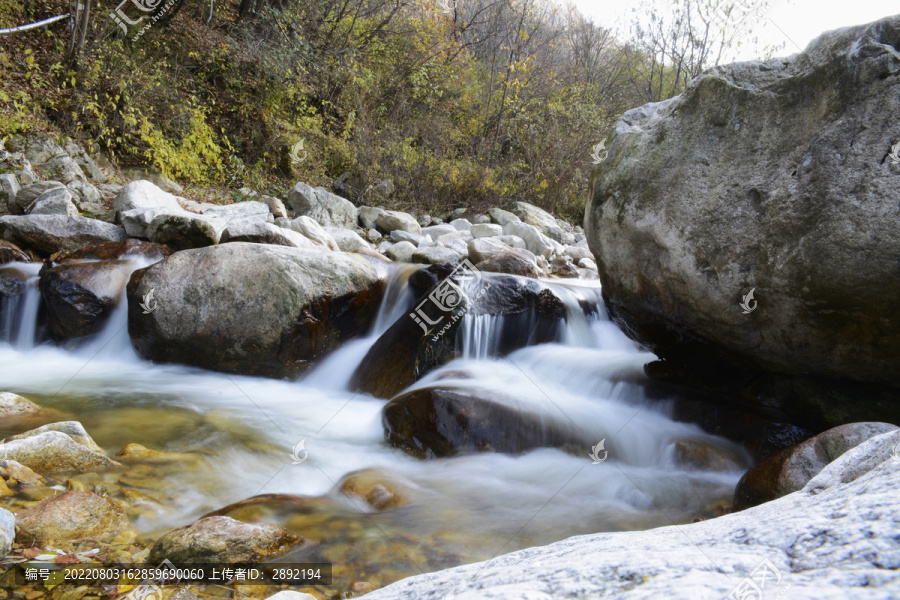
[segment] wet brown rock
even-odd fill
[[[173,530],[159,538],[152,547],[149,555],[150,561],[155,563],[167,559],[175,563],[243,563],[258,562],[262,559],[284,554],[302,542],[301,538],[278,526],[269,524],[252,524],[244,523],[228,517],[214,516],[203,518],[188,526]]]
[[[737,485],[735,492],[734,506],[737,511],[767,502],[799,490],[826,466],[850,449],[855,447],[872,437],[898,429],[894,424],[870,422],[868,423],[854,423],[838,426],[796,445],[779,452],[747,471]]]
[[[689,470],[710,471],[742,471],[750,465],[747,457],[742,456],[731,450],[702,440],[690,439],[681,439],[674,442],[673,446],[675,462],[681,467]]]
[[[376,469],[366,469],[349,473],[337,486],[342,493],[359,497],[372,507],[378,510],[387,510],[408,504],[408,498],[412,489],[411,485],[404,483],[399,475]]]
[[[30,257],[16,245],[10,242],[0,240],[0,264],[4,264],[10,262],[30,262]]]
[[[504,403],[503,399],[489,396],[486,392],[480,396],[471,391],[459,389],[424,388],[403,394],[391,400],[384,408],[382,414],[386,442],[418,458],[435,458],[483,452],[519,453],[541,447],[555,447],[581,453],[592,444],[571,427],[545,419],[538,415],[516,409]]]
[[[36,473],[31,469],[14,460],[2,460],[0,463],[0,477],[7,479],[12,479],[21,484],[25,484],[35,486],[40,486],[44,485],[45,481],[44,477]]]
[[[76,540],[111,536],[120,532],[129,526],[125,513],[121,505],[112,499],[87,492],[68,491],[43,501],[39,504],[17,515],[17,541],[47,541]]]
[[[91,245],[72,251],[56,253],[49,258],[55,263],[85,260],[116,260],[139,257],[151,262],[159,261],[171,255],[171,250],[165,245],[130,238],[122,241],[106,242]]]
[[[560,325],[566,317],[565,305],[547,286],[533,279],[510,275],[461,278],[462,270],[451,276],[453,269],[450,265],[434,265],[411,274],[408,285],[415,291],[427,289],[415,302],[411,313],[403,315],[376,341],[352,376],[350,384],[352,389],[383,398],[392,397],[434,369],[455,358],[457,331],[465,315],[504,317],[502,330],[495,332],[497,352],[506,353],[525,346],[555,341],[560,333]],[[462,296],[448,282],[465,288]],[[440,293],[449,289],[447,296]]]
[[[480,262],[476,266],[480,271],[489,272],[511,274],[535,278],[543,275],[535,262],[520,254],[513,251],[508,252],[502,252]]]
[[[149,449],[140,444],[134,443],[129,443],[116,454],[116,458],[124,463],[136,463],[163,464],[176,463],[188,461],[195,461],[199,458],[198,455],[166,452]]]

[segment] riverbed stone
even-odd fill
[[[521,222],[520,218],[511,212],[498,208],[492,208],[487,211],[493,222],[503,227],[512,222]]]
[[[306,215],[302,215],[289,222],[290,229],[304,236],[310,240],[316,245],[331,250],[338,251],[339,247],[335,241],[318,222]]]
[[[7,441],[0,445],[0,455],[25,465],[41,475],[68,472],[86,472],[101,469],[111,469],[122,465],[102,454],[74,441],[71,437],[60,431],[48,430],[38,434]]]
[[[266,558],[284,554],[302,542],[301,538],[282,528],[271,524],[248,524],[225,516],[213,516],[203,518],[187,526],[176,529],[161,536],[150,549],[149,561],[155,563],[166,559],[176,564],[183,563],[256,563]]]
[[[826,32],[793,57],[716,66],[694,79],[680,96],[626,112],[617,123],[607,159],[593,171],[584,227],[597,263],[609,314],[629,336],[684,373],[682,382],[700,381],[717,372],[741,370],[723,395],[782,408],[819,426],[900,415],[900,279],[896,275],[900,257],[899,166],[886,158],[896,140],[899,60],[896,47],[900,17],[893,16],[865,25]],[[887,386],[882,392],[861,386],[840,394],[842,381]],[[750,380],[766,384],[745,392],[737,387]],[[829,86],[810,85],[827,79]]]
[[[376,217],[376,225],[379,231],[386,235],[396,230],[400,230],[419,235],[421,235],[421,227],[415,218],[406,212],[385,210]]]
[[[741,510],[770,501],[801,489],[816,475],[832,462],[844,453],[871,438],[884,433],[897,430],[897,426],[886,423],[853,423],[836,427],[815,436],[799,444],[790,447],[770,457],[747,471],[736,487],[734,505],[736,510]]]
[[[182,363],[225,372],[280,377],[297,377],[311,367],[314,362],[351,338],[365,334],[377,312],[384,288],[383,276],[370,261],[357,254],[237,242],[180,252],[146,269],[135,272],[128,286],[129,330],[136,352],[150,360]],[[147,315],[139,306],[142,298],[154,289],[157,309]]]
[[[11,206],[13,206],[15,198],[21,187],[15,175],[10,173],[4,173],[0,175],[0,213],[12,212]]]
[[[109,538],[130,527],[122,506],[116,500],[89,492],[67,491],[52,497],[18,514],[16,520],[18,542],[40,542],[78,540],[92,538]]]
[[[407,263],[412,262],[412,256],[416,251],[416,246],[412,243],[408,241],[401,241],[386,248],[384,253],[387,257],[396,262]]]
[[[333,227],[326,227],[325,230],[328,234],[335,242],[340,250],[344,252],[354,252],[361,248],[370,248],[370,245],[357,233],[348,229]]]
[[[465,258],[466,254],[458,249],[436,245],[431,246],[420,246],[411,254],[410,261],[414,263],[427,264],[454,263],[458,262]]]
[[[6,438],[4,442],[16,440],[22,440],[51,431],[63,433],[68,436],[75,442],[98,454],[104,454],[103,450],[91,437],[80,422],[76,421],[59,421],[61,422],[50,423],[29,431]]]
[[[352,229],[356,227],[360,211],[348,200],[332,193],[323,187],[314,188],[303,182],[298,182],[287,194],[287,202],[299,216],[308,216],[323,226],[331,226]]]
[[[38,474],[28,467],[14,460],[5,460],[0,460],[0,477],[7,480],[12,479],[19,483],[34,486],[43,486],[45,483],[45,478]]]

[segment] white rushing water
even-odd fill
[[[672,444],[681,438],[699,441],[746,458],[746,453],[734,444],[703,432],[698,426],[672,421],[643,395],[641,366],[654,357],[637,349],[605,316],[596,282],[547,282],[567,304],[568,322],[558,342],[523,348],[506,356],[497,356],[493,338],[502,318],[465,318],[459,330],[464,356],[427,375],[417,386],[433,385],[446,371],[465,371],[470,378],[441,381],[442,385],[490,391],[495,399],[577,431],[596,442],[606,439],[607,460],[593,465],[587,445],[579,455],[545,448],[518,455],[485,454],[421,461],[385,444],[380,412],[386,401],[347,391],[350,376],[378,335],[406,313],[415,298],[405,285],[409,270],[395,273],[370,337],[350,342],[320,363],[305,379],[296,382],[222,374],[184,366],[155,364],[139,359],[127,338],[127,308],[122,300],[99,335],[73,350],[34,339],[39,298],[33,273],[24,299],[7,301],[0,317],[8,339],[0,343],[0,391],[11,391],[73,415],[111,455],[131,441],[162,450],[187,451],[200,449],[209,454],[215,472],[201,483],[193,474],[172,484],[180,489],[172,514],[164,523],[149,520],[136,523],[146,530],[174,527],[235,501],[263,493],[327,495],[346,474],[362,468],[384,468],[409,482],[415,513],[399,512],[407,528],[427,533],[447,528],[494,536],[497,551],[595,531],[643,528],[687,521],[714,501],[731,495],[742,469],[721,472],[690,470],[675,463]],[[292,465],[291,449],[303,440],[307,459]],[[586,318],[577,299],[594,308],[594,317]]]

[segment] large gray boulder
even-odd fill
[[[369,260],[356,254],[238,242],[179,252],[146,269],[136,271],[128,285],[129,330],[134,347],[145,359],[188,364],[219,371],[277,377],[297,377],[309,368],[312,363],[351,338],[365,334],[377,312],[384,287],[382,276]],[[148,315],[140,304],[152,291],[155,307]]]
[[[862,26],[827,32],[794,57],[713,67],[692,81],[681,96],[626,112],[616,126],[607,160],[594,169],[584,225],[597,265],[610,315],[629,335],[677,369],[706,374],[723,364],[747,370],[900,385],[900,211],[900,166],[886,157],[897,140],[900,57],[896,48],[900,36],[900,15]],[[827,396],[836,386],[824,385],[819,396]],[[873,410],[868,419],[886,418]],[[855,393],[861,400],[874,392]]]
[[[576,536],[547,546],[527,548],[478,563],[407,578],[364,596],[365,600],[478,600],[492,598],[507,600],[572,600],[586,598],[614,598],[618,600],[646,600],[661,598],[674,600],[788,598],[795,600],[883,599],[896,597],[900,588],[900,557],[893,539],[900,524],[900,506],[895,498],[900,479],[900,461],[892,460],[891,449],[900,442],[900,432],[879,435],[842,455],[797,492],[755,508],[696,523],[675,525],[648,530]],[[585,469],[598,468],[585,456]]]
[[[332,226],[353,229],[357,226],[358,209],[348,200],[330,192],[323,187],[313,188],[304,182],[298,182],[288,193],[287,197],[288,203],[299,216],[307,216],[313,219],[323,226]]]
[[[33,215],[17,216],[7,215],[0,217],[0,234],[5,240],[24,247],[28,247],[43,253],[50,254],[60,251],[72,251],[91,244],[112,241],[122,241],[127,237],[125,231],[120,227],[94,219],[78,216],[70,218],[60,215]]]

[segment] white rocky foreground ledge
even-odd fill
[[[551,545],[505,554],[489,561],[409,578],[364,596],[365,600],[473,600],[477,599],[540,600],[567,598],[677,599],[710,600],[884,599],[900,597],[900,459],[891,456],[900,439],[900,431],[880,435],[845,453],[809,482],[802,490],[752,509],[703,522],[636,532],[624,532],[578,536]],[[765,559],[778,574],[768,573],[759,595],[747,580],[756,570],[756,586]]]

